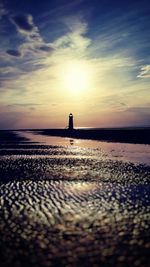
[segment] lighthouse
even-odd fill
[[[73,114],[71,112],[69,115],[69,124],[68,128],[69,130],[73,130]]]

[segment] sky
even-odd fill
[[[136,126],[150,126],[150,0],[132,0],[128,1],[102,0],[35,0],[0,0],[0,7],[0,129],[51,128],[65,128],[68,124],[68,116],[70,112],[74,115],[75,127],[113,127]]]

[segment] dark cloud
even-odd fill
[[[32,32],[32,31],[34,28],[33,20],[31,15],[27,14],[29,15],[25,15],[26,14],[22,15],[17,15],[13,17],[12,18],[12,22],[20,29],[24,31],[31,32]]]
[[[14,50],[10,49],[6,51],[6,53],[12,56],[19,57],[21,56],[21,52],[17,50]]]
[[[43,45],[39,47],[39,50],[46,52],[49,52],[53,51],[53,48],[50,47],[46,45]]]

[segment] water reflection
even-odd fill
[[[117,160],[130,161],[136,163],[150,164],[150,145],[139,144],[117,143],[108,142],[104,142],[93,140],[73,139],[56,136],[49,136],[43,135],[30,131],[24,131],[22,132],[16,132],[18,133],[22,136],[27,138],[32,142],[39,142],[39,144],[43,144],[46,145],[63,147],[67,149],[70,147],[70,149],[89,149],[87,150],[92,149],[91,150],[94,155],[92,156],[96,156],[99,157],[100,152],[104,158]]]
[[[74,144],[74,140],[72,139],[68,140],[70,141],[70,145],[73,146]]]

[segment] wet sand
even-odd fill
[[[138,266],[145,267],[149,266],[148,262],[150,245],[150,201],[149,197],[150,189],[150,163],[149,159],[150,145],[118,144],[90,141],[36,135],[32,132],[9,132],[9,138],[0,135],[0,182],[1,202],[0,219],[0,258],[1,266],[25,267],[30,266],[123,266]]]

